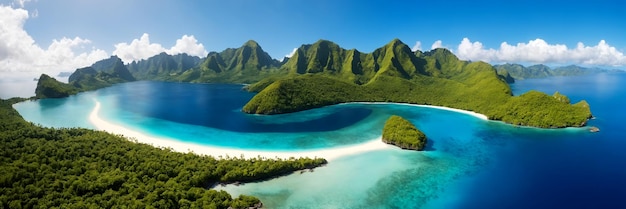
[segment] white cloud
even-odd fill
[[[468,38],[464,38],[459,45],[457,51],[457,55],[460,59],[477,60],[498,63],[506,62],[519,63],[542,63],[546,64],[550,63],[571,64],[601,65],[612,66],[619,66],[626,65],[626,57],[623,52],[618,51],[615,47],[610,46],[606,41],[602,40],[595,46],[587,46],[579,42],[575,48],[569,48],[565,45],[561,44],[550,44],[541,39],[532,40],[527,43],[518,43],[515,45],[511,45],[506,42],[502,42],[499,49],[486,49],[481,42],[471,42]]]
[[[295,48],[288,54],[284,56],[290,58],[296,53],[298,48]]]
[[[138,39],[134,39],[130,44],[126,43],[119,43],[114,45],[116,49],[113,52],[113,54],[118,56],[126,63],[143,59],[146,59],[150,57],[165,51],[165,49],[160,44],[154,43],[150,43],[149,34],[145,33]]]
[[[441,48],[446,48],[444,47],[443,47],[442,42],[441,40],[438,40],[436,41],[432,44],[431,49]]]
[[[412,51],[415,51],[413,52],[420,50],[420,51],[422,50],[422,46],[420,45],[422,45],[420,41],[417,41],[415,45],[412,47]]]
[[[193,35],[189,36],[188,35],[184,35],[179,39],[177,40],[175,46],[173,46],[170,50],[166,50],[167,53],[173,55],[177,54],[186,53],[193,56],[197,56],[202,57],[207,55],[208,53],[205,49],[203,45],[204,44],[199,43]]]
[[[164,48],[161,44],[150,42],[149,34],[145,33],[138,39],[132,40],[130,44],[126,43],[120,43],[113,45],[116,47],[112,54],[116,55],[126,63],[146,59],[163,52],[174,55],[176,54],[185,53],[191,55],[203,57],[208,53],[202,44],[197,41],[194,36],[183,35],[180,39],[177,40],[175,45],[169,49]]]
[[[23,28],[25,22],[30,17],[28,11],[21,9],[16,9],[6,6],[0,6],[0,72],[22,72],[45,73],[53,75],[61,71],[71,71],[77,68],[86,66],[96,61],[108,57],[107,53],[102,50],[96,49],[81,53],[78,53],[74,50],[82,48],[91,43],[89,40],[78,37],[72,39],[64,37],[59,40],[55,40],[45,49],[37,45],[33,39]]]

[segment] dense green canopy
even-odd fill
[[[129,141],[125,138],[103,132],[77,128],[63,129],[43,128],[24,121],[21,117],[10,105],[18,100],[9,101],[0,99],[0,208],[143,208],[246,208],[259,204],[258,198],[243,195],[233,199],[227,192],[205,189],[217,183],[246,182],[266,179],[286,174],[296,170],[313,168],[326,163],[325,159],[271,159],[259,158],[248,160],[231,157],[216,158],[188,153],[179,153]]]
[[[397,39],[369,54],[361,53],[354,50],[344,50],[326,40],[299,48],[291,59],[283,67],[289,74],[282,78],[275,77],[263,80],[256,84],[250,85],[249,90],[262,90],[243,107],[244,112],[260,114],[275,114],[292,112],[346,102],[368,101],[373,102],[395,102],[443,106],[473,111],[487,115],[490,119],[501,120],[508,123],[547,128],[553,128],[575,126],[583,126],[591,115],[588,105],[571,105],[558,93],[554,97],[538,92],[534,93],[542,96],[513,96],[504,76],[498,75],[492,66],[483,62],[468,62],[460,60],[446,49],[438,49],[424,53],[418,52],[412,53],[407,46]],[[552,111],[555,114],[544,114]]]
[[[76,94],[79,90],[73,86],[60,82],[53,78],[43,73],[38,80],[37,86],[35,92],[37,98],[59,98],[68,97],[69,95]]]
[[[401,117],[396,115],[392,115],[385,123],[382,134],[382,141],[388,144],[394,145],[404,149],[418,150],[420,151],[424,149],[427,142],[427,139],[424,133],[419,130],[409,121]]]

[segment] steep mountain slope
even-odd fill
[[[212,82],[235,83],[250,83],[258,81],[264,78],[278,73],[278,68],[280,62],[271,58],[268,53],[264,51],[259,44],[251,40],[245,43],[239,48],[234,49],[230,48],[219,53],[215,52],[209,53],[205,59],[197,66],[187,70],[169,79],[175,81],[201,83]]]
[[[143,60],[130,62],[127,66],[129,70],[137,79],[142,80],[169,80],[173,76],[180,74],[184,71],[192,68],[198,65],[201,61],[200,57],[192,56],[185,54],[169,55],[165,53],[161,53],[145,60]]]
[[[78,93],[78,89],[73,86],[60,82],[46,74],[42,74],[38,80],[37,86],[35,92],[35,98],[59,98],[66,97],[70,95]]]
[[[555,71],[544,65],[539,65],[528,67],[512,64],[498,66],[498,71],[492,66],[483,62],[471,62],[460,60],[448,49],[436,49],[424,52],[420,51],[412,52],[409,47],[397,38],[368,54],[354,49],[344,49],[331,41],[320,40],[312,44],[304,44],[296,50],[293,56],[280,62],[273,59],[254,41],[248,41],[238,48],[228,48],[221,52],[211,52],[202,60],[184,54],[172,56],[163,53],[147,59],[129,64],[130,72],[118,57],[113,57],[96,63],[90,67],[78,69],[70,78],[70,83],[81,91],[104,87],[115,83],[133,81],[136,75],[138,79],[202,83],[253,83],[246,88],[259,93],[242,110],[249,113],[272,114],[292,112],[344,102],[359,101],[403,102],[419,104],[427,104],[451,107],[483,113],[489,118],[522,125],[548,127],[580,126],[585,124],[587,118],[591,116],[588,105],[572,105],[561,102],[556,98],[545,95],[537,96],[534,92],[528,96],[513,97],[508,83],[513,82],[516,75],[531,77],[553,75]],[[554,114],[546,118],[545,111],[529,111],[539,104],[557,104],[559,105],[543,105],[542,107],[558,107],[564,113],[572,113],[573,118],[565,119],[553,119]],[[516,114],[519,108],[526,108],[524,114]],[[530,121],[521,118],[536,118]]]
[[[469,62],[460,60],[447,49],[437,49],[426,52],[411,52],[407,45],[396,39],[371,53],[361,53],[355,50],[345,50],[333,43],[323,40],[310,45],[304,45],[298,49],[294,55],[281,69],[290,73],[283,78],[274,78],[263,80],[257,85],[251,85],[250,90],[261,90],[243,109],[244,112],[262,114],[275,114],[292,112],[345,102],[362,101],[393,102],[403,102],[444,106],[468,110],[482,113],[491,118],[521,125],[545,127],[583,126],[591,113],[586,109],[566,104],[550,96],[540,96],[512,97],[511,90],[503,76],[497,74],[492,66],[483,62]],[[528,111],[524,117],[534,117],[533,121],[521,120],[514,110],[520,106],[531,109],[534,107],[526,104],[548,104],[543,106],[545,111],[552,111],[551,107],[558,108],[563,112],[577,112],[566,121],[551,117],[543,117],[541,111]],[[360,54],[355,62],[355,53]]]
[[[136,80],[123,63],[118,57],[112,56],[110,58],[96,62],[92,66],[78,69],[69,76],[69,84],[62,83],[44,74],[43,73],[37,85],[36,96],[38,98],[43,98],[52,97],[56,98],[65,97],[83,91],[93,90],[109,86],[118,83],[128,82]]]

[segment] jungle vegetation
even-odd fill
[[[382,134],[382,141],[388,144],[391,144],[399,147],[403,149],[417,150],[419,151],[423,150],[427,142],[426,135],[418,129],[409,121],[401,117],[396,115],[392,115],[385,123]]]
[[[327,163],[324,159],[295,158],[287,159],[270,159],[258,157],[253,159],[243,159],[237,156],[223,156],[215,157],[175,152],[171,150],[133,142],[124,137],[103,132],[79,128],[49,128],[41,127],[25,121],[10,105],[23,100],[15,98],[10,100],[0,100],[0,208],[241,208],[246,208],[260,205],[259,199],[249,196],[232,197],[226,192],[207,189],[218,183],[247,182],[267,179],[290,173],[297,170],[313,168]]]
[[[243,111],[248,113],[263,114],[274,114],[287,113],[346,102],[394,102],[442,106],[472,111],[484,114],[491,119],[518,125],[548,128],[557,128],[575,126],[584,126],[591,113],[585,100],[575,105],[563,102],[562,95],[551,96],[538,92],[531,92],[518,96],[513,96],[505,77],[496,73],[495,69],[487,63],[461,61],[447,49],[437,49],[426,52],[411,52],[408,46],[397,39],[369,54],[351,50],[345,50],[328,41],[322,41],[299,48],[291,59],[283,66],[283,70],[290,72],[285,77],[262,80],[257,84],[250,85],[249,90],[263,89],[244,106]]]

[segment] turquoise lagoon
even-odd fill
[[[589,133],[585,128],[576,128],[552,130],[517,127],[493,121],[487,121],[465,114],[437,109],[396,104],[342,104],[290,114],[266,116],[244,114],[239,110],[254,94],[242,91],[242,85],[169,83],[144,81],[123,84],[62,99],[49,99],[19,103],[14,106],[26,120],[46,126],[94,128],[87,118],[98,100],[102,106],[99,116],[104,119],[153,136],[172,138],[185,142],[232,148],[263,150],[308,150],[356,144],[374,140],[380,136],[383,123],[392,114],[400,115],[411,121],[429,137],[429,143],[425,152],[408,151],[392,148],[346,156],[331,161],[327,166],[262,182],[216,187],[235,195],[244,194],[258,196],[268,208],[587,208],[624,208],[626,204],[622,201],[626,190],[626,152],[621,151],[626,147],[623,121],[626,115],[621,109],[626,103],[626,74],[600,74],[586,77],[560,77],[519,81],[511,87],[516,95],[531,89],[552,93],[558,91],[567,95],[575,102],[584,98],[590,103],[596,119],[590,121],[590,125],[599,126],[601,133]]]

